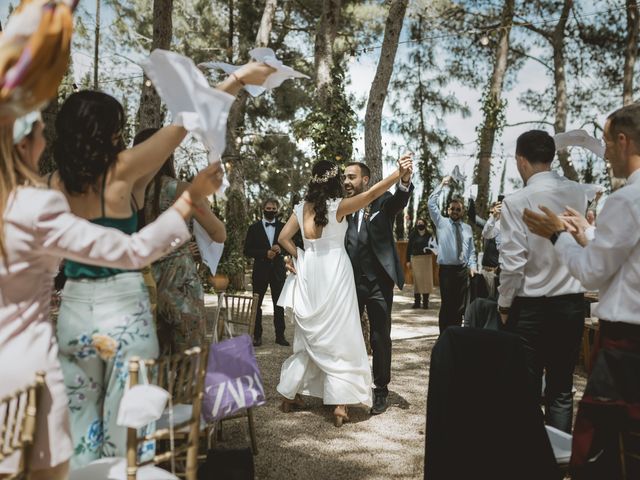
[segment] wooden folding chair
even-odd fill
[[[218,338],[222,339],[236,336],[246,334],[253,338],[258,307],[259,295],[255,294],[251,296],[247,295],[224,295],[216,327],[220,333]],[[241,412],[214,423],[207,425],[207,436],[209,440],[209,447],[212,448],[215,444],[216,439],[222,439],[222,421],[230,420],[245,417],[247,418],[252,449],[255,456],[258,452],[253,412],[253,408],[249,408]]]
[[[126,458],[102,458],[78,470],[72,471],[69,480],[88,480],[105,477],[99,476],[108,472],[112,473],[122,468],[123,480],[135,480],[139,474],[144,478],[153,478],[159,480],[179,480],[178,476],[156,466],[184,460],[186,466],[182,476],[188,480],[196,480],[197,469],[198,444],[200,432],[200,418],[204,384],[205,358],[200,347],[194,347],[182,353],[162,356],[157,360],[144,360],[145,365],[149,368],[149,383],[154,383],[171,393],[172,404],[156,425],[157,429],[153,434],[138,436],[137,428],[127,428],[127,449]],[[140,444],[153,440],[169,444],[169,449],[162,453],[158,453],[149,461],[139,461],[137,451]],[[129,364],[130,386],[140,383],[140,359],[133,357]],[[160,426],[165,416],[171,416],[170,410],[174,404],[189,405],[189,411],[185,414],[174,416],[172,424],[165,422],[166,427]],[[179,438],[179,432],[187,432],[184,440]]]
[[[20,459],[18,471],[9,478],[18,478],[29,479],[29,459],[35,439],[36,429],[36,418],[42,390],[45,384],[45,372],[37,371],[34,383],[0,400],[0,461],[19,451]]]

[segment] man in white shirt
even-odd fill
[[[560,214],[568,206],[585,213],[588,201],[583,187],[550,170],[555,154],[554,139],[545,131],[533,130],[524,133],[517,139],[516,156],[518,170],[525,184],[524,188],[506,198],[503,203],[501,217],[500,279],[498,308],[502,322],[507,325],[507,329],[519,335],[524,343],[533,395],[540,396],[543,368],[546,372],[545,413],[547,424],[570,433],[572,421],[572,396],[573,374],[584,324],[583,285],[569,273],[568,268],[556,260],[552,245],[548,240],[530,233],[522,219],[523,211],[544,204]]]
[[[609,196],[596,222],[596,229],[585,229],[584,219],[580,222],[572,221],[569,226],[575,238],[565,232],[566,223],[545,206],[540,206],[544,214],[525,209],[524,220],[529,228],[550,244],[554,244],[555,254],[554,260],[566,266],[572,275],[581,281],[588,289],[599,290],[599,302],[594,312],[600,320],[599,343],[594,347],[594,352],[604,349],[640,354],[640,253],[640,144],[640,104],[636,103],[619,109],[609,116],[604,128],[605,156],[610,163],[615,177],[628,179],[626,185]],[[601,407],[597,414],[593,404],[583,410],[582,401],[576,422],[577,436],[574,440],[572,466],[589,468],[588,457],[593,454],[579,428],[581,417],[601,415],[604,411]],[[598,390],[604,387],[618,386],[621,375],[614,381],[608,380],[619,372],[609,371],[607,375],[597,375],[590,377],[587,388],[594,396]],[[614,435],[595,449],[599,457],[603,450],[615,453],[618,459],[618,436]],[[629,390],[622,396],[605,395],[601,397],[614,397],[618,406],[638,393]],[[612,423],[599,426],[595,423],[591,423],[591,430],[596,432],[611,431]],[[617,420],[628,427],[632,422],[624,417]],[[618,410],[621,414],[633,411],[620,406]],[[597,402],[606,408],[606,400],[599,398]],[[620,356],[628,363],[633,356]],[[638,478],[629,472],[629,478]]]

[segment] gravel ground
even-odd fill
[[[423,479],[425,414],[430,352],[438,334],[437,315],[440,304],[439,295],[433,295],[429,310],[412,310],[413,297],[409,286],[404,293],[396,290],[392,319],[393,360],[389,399],[390,407],[383,415],[371,416],[362,408],[350,408],[351,421],[338,429],[333,424],[332,408],[323,406],[321,399],[305,398],[306,405],[304,409],[285,414],[279,410],[280,399],[275,389],[278,382],[282,363],[292,352],[291,347],[283,347],[276,344],[272,324],[272,306],[270,296],[266,297],[263,306],[263,345],[255,350],[262,374],[268,403],[254,410],[259,454],[255,456],[256,480],[342,480]],[[221,448],[240,448],[250,445],[246,419],[224,421]],[[584,372],[579,368],[575,377],[576,403],[581,396],[585,383]],[[293,326],[291,319],[287,319],[286,337],[292,344]],[[206,300],[209,308],[215,308],[216,297],[208,294]]]

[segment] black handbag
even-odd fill
[[[210,449],[207,453],[206,461],[198,468],[197,477],[198,480],[254,480],[254,465],[253,454],[250,448],[244,448],[242,449]]]

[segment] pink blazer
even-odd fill
[[[90,264],[129,269],[137,269],[149,264],[185,242],[190,236],[185,221],[174,208],[169,209],[138,233],[130,236],[116,230],[95,225],[72,214],[64,195],[54,190],[28,187],[21,187],[15,191],[4,214],[4,239],[8,251],[7,264],[0,256],[0,399],[32,382],[37,370],[45,370],[47,388],[39,410],[35,448],[31,464],[36,469],[59,464],[69,458],[72,452],[67,413],[67,401],[61,370],[57,359],[58,348],[49,318],[49,308],[53,280],[62,257]],[[0,462],[0,473],[10,473],[16,470],[17,459],[15,455]]]

